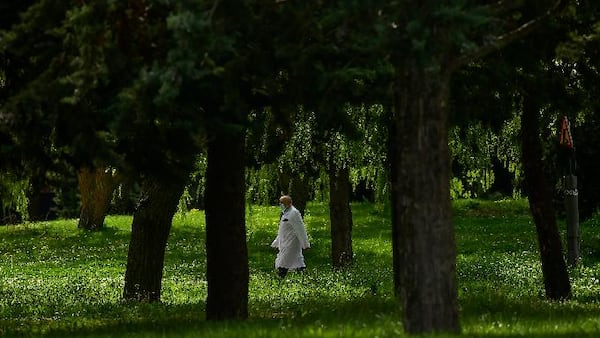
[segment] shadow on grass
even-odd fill
[[[295,306],[291,303],[286,311],[251,313],[249,320],[212,322],[204,319],[204,304],[184,305],[144,304],[126,305],[119,311],[97,313],[98,317],[80,318],[76,321],[63,322],[60,327],[49,326],[42,333],[32,329],[22,332],[17,331],[3,332],[9,336],[24,333],[31,336],[62,337],[247,337],[284,337],[333,336],[339,337],[410,336],[402,332],[402,315],[399,302],[392,298],[367,295],[361,299],[328,301],[311,301]],[[578,320],[584,317],[594,320],[600,315],[600,309],[557,306],[556,304],[542,301],[527,302],[498,300],[501,304],[495,304],[493,308],[503,308],[500,312],[483,310],[477,305],[480,300],[475,300],[461,310],[462,334],[439,334],[434,337],[598,337],[596,333],[586,331],[576,327],[559,329],[554,326]],[[252,308],[267,309],[270,304],[257,302]],[[410,337],[433,337],[429,335],[414,335]]]
[[[497,296],[481,295],[461,302],[461,321],[465,330],[465,336],[488,337],[512,337],[516,336],[531,337],[598,337],[598,326],[597,319],[600,315],[600,308],[579,303],[579,301],[553,302],[525,297],[519,300]]]
[[[10,331],[0,332],[4,335],[11,337],[23,336],[28,337],[36,336],[51,337],[91,337],[95,336],[102,337],[123,337],[133,335],[144,337],[146,332],[159,332],[175,331],[183,329],[188,330],[205,325],[204,303],[196,304],[172,305],[158,303],[152,304],[122,303],[102,306],[96,310],[89,308],[85,309],[85,313],[72,318],[40,318],[33,320],[19,319],[6,320],[6,327],[11,327]]]

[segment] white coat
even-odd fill
[[[271,246],[279,249],[275,262],[275,268],[285,268],[292,270],[305,267],[304,257],[301,249],[311,248],[305,227],[301,214],[295,207],[291,206],[282,213],[279,224],[278,233]]]

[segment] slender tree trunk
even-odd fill
[[[350,184],[348,168],[340,167],[336,165],[334,160],[331,160],[329,171],[330,195],[329,203],[330,211],[331,235],[331,252],[332,264],[334,268],[341,268],[350,265],[353,260],[352,235],[352,214],[350,206]]]
[[[153,177],[145,177],[142,182],[139,202],[133,217],[132,230],[128,255],[123,299],[147,302],[160,301],[162,277],[163,273],[165,250],[174,214],[185,184],[185,180],[168,179]]]
[[[94,168],[87,166],[82,166],[78,172],[78,180],[79,184],[81,205],[80,210],[80,217],[78,225],[79,228],[90,230],[97,230],[102,229],[105,217],[109,207],[112,193],[115,187],[116,181],[113,175],[112,171],[106,171],[104,167],[98,167]]]
[[[33,222],[40,221],[44,221],[52,218],[52,213],[51,209],[53,205],[53,194],[38,176],[34,176],[30,181],[30,186],[27,192],[28,203],[27,210],[28,220]],[[44,175],[44,173],[40,173],[37,175]]]
[[[245,159],[244,133],[234,134],[219,133],[208,145],[208,161],[206,173],[206,188],[205,192],[207,271],[208,292],[206,310],[207,320],[247,319],[248,315],[248,293],[249,273],[245,223]]]
[[[541,141],[539,137],[539,115],[540,107],[535,100],[534,93],[527,93],[524,98],[523,105],[523,113],[521,122],[522,144],[522,159],[525,184],[531,212],[535,223],[541,258],[545,289],[547,299],[558,300],[570,298],[571,294],[571,289],[566,266],[563,256],[560,236],[552,203],[550,190],[546,184],[543,166]]]
[[[456,252],[449,191],[450,167],[447,133],[447,113],[446,109],[449,81],[447,76],[421,71],[416,64],[404,64],[397,68],[397,81],[394,92],[394,106],[389,147],[391,164],[393,255],[395,290],[403,305],[405,331],[412,333],[443,332],[460,332],[456,280]]]

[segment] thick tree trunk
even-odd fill
[[[404,323],[405,330],[410,333],[444,332],[456,332],[460,330],[458,311],[456,276],[456,252],[449,191],[450,167],[447,132],[447,114],[448,78],[439,74],[421,72],[417,65],[409,64],[397,69],[397,80],[394,93],[394,106],[389,147],[391,166],[394,282],[396,293],[403,303]]]
[[[128,255],[123,299],[147,302],[160,301],[161,287],[163,273],[165,250],[174,214],[185,184],[185,180],[163,179],[155,177],[145,177],[142,182],[139,202],[133,217],[131,236]]]
[[[108,210],[112,194],[114,190],[116,181],[111,171],[106,171],[105,167],[98,167],[94,168],[86,166],[82,166],[78,172],[78,178],[80,193],[80,216],[78,228],[90,230],[97,230],[102,229],[105,217]]]
[[[279,193],[282,195],[289,194],[291,178],[291,172],[288,170],[283,169],[285,170],[279,172],[278,175],[278,188],[280,189]]]
[[[244,137],[243,133],[233,135],[223,133],[215,136],[208,145],[208,161],[206,173],[206,188],[205,192],[207,271],[208,292],[206,308],[206,315],[208,320],[246,319],[248,315],[248,293],[249,273],[245,223],[245,188]]]
[[[557,225],[550,191],[545,181],[542,157],[542,147],[539,135],[539,116],[540,107],[533,96],[525,94],[523,105],[523,113],[521,122],[522,144],[522,158],[525,186],[531,211],[536,228],[541,258],[545,289],[547,299],[558,300],[570,298],[571,294],[571,289],[566,266],[563,256],[560,236]]]
[[[353,260],[352,235],[352,215],[350,205],[350,184],[348,168],[343,168],[336,165],[334,159],[330,163],[329,173],[330,193],[329,205],[330,209],[331,237],[331,252],[332,264],[334,268],[340,268],[345,267],[351,264]]]
[[[307,202],[309,198],[309,178],[307,174],[301,175],[296,175],[291,178],[290,186],[290,196],[292,197],[294,206],[299,210],[302,216],[304,216]]]

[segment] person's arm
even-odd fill
[[[305,227],[305,226],[300,213],[296,212],[292,215],[290,220],[295,234],[300,242],[303,249],[307,249],[310,248],[310,244]]]
[[[279,248],[279,236],[277,236],[273,241],[271,244],[271,247],[275,248]]]

